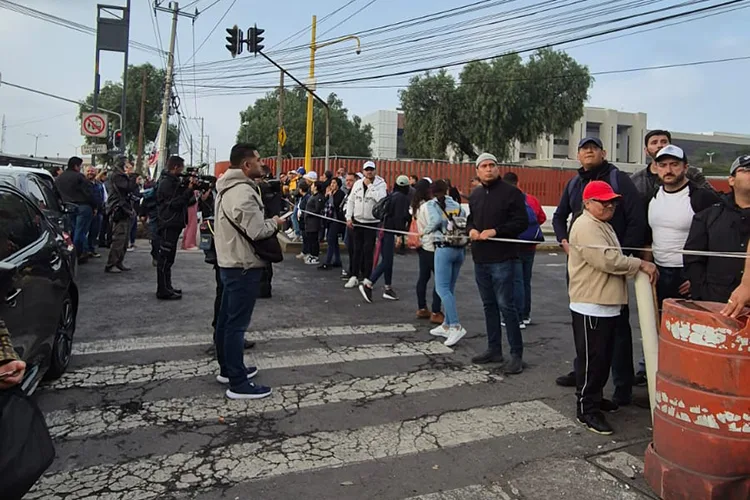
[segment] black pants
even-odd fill
[[[305,232],[305,240],[307,243],[308,255],[315,257],[319,257],[320,253],[320,242],[318,238],[319,234],[319,231],[311,232]]]
[[[418,309],[427,309],[426,291],[428,283],[432,275],[434,275],[434,253],[421,248],[418,249],[419,263],[419,275],[416,287],[416,291],[418,303]],[[431,313],[440,313],[442,304],[440,298],[436,291],[436,287],[433,286]]]
[[[157,294],[168,294],[172,288],[171,273],[171,269],[174,263],[177,249],[177,244],[182,228],[161,228],[159,231],[160,247],[157,262]]]
[[[110,268],[114,266],[122,266],[129,241],[129,234],[131,226],[131,221],[130,217],[112,224],[112,237],[108,259],[106,266]]]
[[[372,272],[375,247],[376,243],[378,223],[368,224],[364,224],[354,221],[355,224],[360,224],[366,227],[355,226],[353,232],[353,276],[355,276],[360,280],[370,277]]]
[[[223,284],[221,278],[220,269],[217,263],[212,267],[214,267],[215,274],[216,294],[214,304],[214,311],[213,320],[211,326],[215,329],[220,309],[223,291]]]
[[[603,390],[607,382],[614,352],[618,317],[609,318],[586,316],[572,311],[574,338],[577,356],[576,375],[577,415],[599,413]]]
[[[354,238],[353,233],[353,229],[349,229],[349,228],[345,226],[344,241],[347,250],[348,260],[348,266],[347,270],[349,276],[356,276],[353,274],[354,266],[354,259],[353,242]]]
[[[262,272],[260,281],[260,285],[259,298],[272,298],[272,289],[273,267],[272,263],[267,263]]]
[[[111,217],[105,212],[102,217],[102,221],[99,230],[98,238],[100,247],[110,247],[112,240],[112,230]]]

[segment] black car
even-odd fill
[[[20,357],[28,364],[22,387],[27,393],[32,393],[42,378],[53,379],[61,376],[67,368],[70,360],[75,329],[79,295],[71,262],[70,249],[56,224],[41,211],[36,201],[8,183],[0,182],[0,316],[7,325],[14,346]]]
[[[65,216],[70,212],[70,207],[65,204],[54,182],[54,178],[47,170],[40,168],[21,167],[9,165],[0,167],[0,182],[9,183],[31,198],[48,218],[59,227],[66,238],[72,234],[69,217]]]

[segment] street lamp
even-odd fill
[[[715,152],[707,152],[706,154],[709,158],[709,163],[712,164],[712,160],[714,155],[715,155]]]
[[[320,44],[316,43],[316,35],[317,17],[313,15],[312,22],[312,33],[310,49],[310,59],[309,86],[311,89],[316,90],[315,81],[315,54],[318,49],[349,40],[355,40],[357,43],[356,53],[358,56],[361,52],[361,42],[358,36],[353,35],[349,35]],[[305,170],[309,172],[311,169],[312,145],[313,137],[313,94],[308,91],[307,110],[306,137],[305,146],[305,160],[304,164]],[[330,117],[328,113],[327,119],[326,148],[326,157],[328,157],[329,143],[329,125]]]
[[[38,142],[40,137],[45,137],[45,138],[49,137],[48,135],[39,133],[35,134],[27,133],[27,135],[34,137],[35,137],[35,144],[34,157],[38,157]]]

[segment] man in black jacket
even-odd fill
[[[520,312],[515,309],[513,290],[514,274],[520,271],[519,244],[488,241],[492,238],[516,239],[528,226],[528,219],[523,192],[501,180],[496,158],[488,153],[483,153],[476,159],[476,171],[482,184],[475,188],[469,197],[470,213],[467,223],[467,230],[472,241],[472,253],[475,269],[475,278],[483,304],[488,338],[488,347],[486,352],[473,358],[472,363],[483,364],[503,361],[502,344],[501,313],[505,320],[512,361],[505,367],[505,374],[517,374],[523,371],[523,344],[520,326]]]
[[[62,197],[63,202],[76,205],[75,219],[70,222],[73,228],[73,239],[79,262],[85,262],[86,258],[85,254],[88,235],[92,220],[95,203],[92,191],[92,186],[81,171],[83,160],[74,156],[68,160],[67,169],[55,179],[55,183]]]
[[[713,252],[746,252],[750,230],[750,154],[738,157],[730,168],[729,184],[733,193],[725,200],[710,207],[694,217],[685,246],[685,250],[693,250]],[[715,256],[691,255],[685,254],[683,258],[687,277],[690,281],[690,291],[693,299],[698,300],[727,303],[734,289],[740,285],[743,276],[745,263],[744,259]]]
[[[171,271],[176,256],[177,244],[180,234],[187,223],[187,208],[197,202],[194,194],[195,180],[191,178],[188,182],[184,182],[180,176],[184,169],[184,159],[175,155],[169,158],[157,188],[159,251],[157,262],[157,298],[161,300],[176,300],[181,299],[182,293],[180,289],[176,289],[172,286]]]
[[[108,195],[107,202],[107,212],[112,228],[112,240],[105,270],[108,274],[131,270],[123,264],[129,241],[129,235],[134,214],[131,196],[139,191],[135,177],[128,176],[125,172],[125,158],[120,158],[115,163],[114,170],[109,176],[106,186]]]
[[[594,180],[600,180],[608,183],[616,193],[622,195],[622,202],[617,206],[613,217],[610,222],[622,247],[631,248],[642,248],[644,243],[646,234],[646,222],[642,198],[629,175],[607,161],[607,154],[600,140],[594,137],[588,137],[581,140],[578,145],[578,159],[581,164],[577,175],[568,182],[553,217],[553,227],[558,241],[565,252],[569,253],[568,240],[568,218],[572,215],[571,223],[582,212],[582,195],[585,185]],[[634,373],[632,346],[632,332],[629,320],[629,307],[625,305],[618,320],[612,365],[613,383],[615,387],[614,403],[626,405],[631,402]],[[557,378],[558,385],[572,387],[576,386],[575,371]]]
[[[263,203],[265,219],[281,216],[284,203],[282,198],[280,181],[274,178],[272,171],[267,165],[261,165],[262,177],[255,180],[261,192],[261,198]],[[259,298],[272,298],[273,263],[267,262],[261,275]]]

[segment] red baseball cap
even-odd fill
[[[616,193],[615,193],[610,185],[603,181],[590,181],[583,190],[583,200],[590,200],[607,201],[619,198],[622,196]]]

